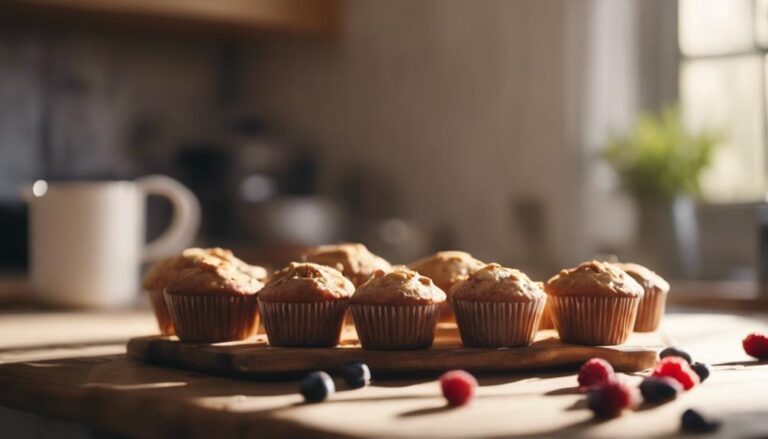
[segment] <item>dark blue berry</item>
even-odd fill
[[[682,391],[682,386],[677,380],[667,377],[646,377],[641,383],[639,387],[644,400],[650,403],[659,403],[668,401],[676,398],[678,393]]]
[[[712,432],[716,430],[721,426],[721,422],[718,420],[708,420],[699,413],[692,409],[688,409],[682,414],[681,425],[682,430],[686,432],[703,433]]]
[[[354,361],[345,364],[342,368],[342,375],[345,382],[350,388],[360,388],[365,386],[370,382],[371,374],[369,367],[365,363],[358,361]]]
[[[690,354],[686,351],[680,348],[674,347],[670,347],[661,351],[659,355],[660,358],[664,358],[670,356],[675,356],[680,357],[690,364],[692,363],[692,358]]]
[[[318,402],[323,400],[335,392],[335,386],[331,377],[326,372],[320,371],[312,372],[305,376],[301,381],[300,388],[300,392],[304,397],[306,402]]]
[[[699,376],[700,382],[704,382],[711,374],[711,369],[709,365],[704,363],[694,362],[691,367],[695,373]]]

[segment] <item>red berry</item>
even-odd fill
[[[449,405],[456,406],[467,404],[472,398],[478,385],[477,381],[472,375],[465,371],[461,370],[454,370],[445,373],[439,379],[443,395],[447,400]]]
[[[617,380],[611,380],[603,384],[592,388],[588,396],[588,406],[594,412],[596,416],[607,418],[619,416],[625,409],[631,409],[637,406],[639,399],[637,388],[629,386]]]
[[[763,360],[768,359],[768,338],[765,334],[753,333],[743,339],[742,344],[745,352],[752,357]]]
[[[584,391],[590,388],[590,387],[606,383],[614,379],[614,370],[610,363],[603,359],[599,358],[592,358],[583,364],[580,369],[578,375],[578,382],[581,390]]]
[[[682,385],[685,390],[688,390],[700,383],[700,378],[691,368],[687,361],[683,358],[669,356],[671,357],[666,357],[657,362],[652,372],[651,376],[660,377],[669,377],[675,379]]]

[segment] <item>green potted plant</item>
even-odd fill
[[[684,275],[694,275],[698,262],[698,231],[694,199],[699,198],[701,173],[711,164],[719,138],[711,132],[691,132],[684,124],[679,107],[670,105],[657,114],[644,113],[639,116],[635,125],[629,134],[612,139],[603,152],[603,156],[618,174],[622,185],[636,200],[639,214],[639,247],[641,259],[658,267]]]

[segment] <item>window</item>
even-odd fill
[[[716,153],[714,163],[702,178],[702,191],[706,201],[722,203],[764,201],[768,190],[766,142],[766,98],[765,87],[768,62],[765,51],[768,46],[768,0],[679,0],[679,43],[682,58],[680,68],[680,101],[688,124],[694,129],[714,130],[723,137],[722,144]]]

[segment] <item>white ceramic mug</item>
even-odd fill
[[[200,219],[200,206],[194,195],[182,184],[166,176],[145,176],[134,181],[101,181],[49,182],[39,180],[23,192],[29,205],[30,255],[30,278],[33,289],[41,303],[56,306],[87,308],[112,308],[132,303],[138,294],[141,263],[155,260],[175,254],[191,244],[198,230]],[[157,195],[169,198],[175,210],[168,228],[157,240],[144,244],[146,200],[147,195]]]

